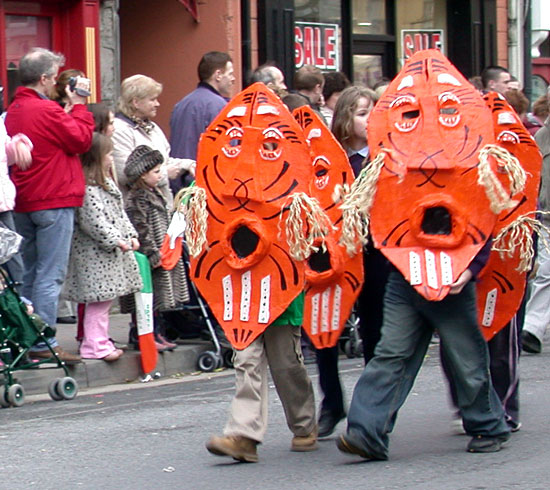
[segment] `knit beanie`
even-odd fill
[[[158,150],[154,150],[146,145],[140,145],[134,149],[127,159],[124,171],[129,183],[131,184],[138,180],[140,176],[149,171],[158,165],[162,164],[164,159],[162,155]]]

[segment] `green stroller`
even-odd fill
[[[47,337],[55,336],[55,331],[36,315],[28,314],[26,306],[15,289],[15,285],[5,270],[0,266],[0,376],[0,400],[0,406],[6,408],[11,406],[18,407],[24,404],[25,398],[25,392],[23,387],[14,376],[14,372],[35,369],[63,369],[64,377],[54,379],[50,382],[48,392],[53,401],[74,399],[78,391],[77,381],[71,378],[64,362],[60,360],[56,352],[46,343],[51,353],[51,357],[36,362],[29,359],[28,352],[33,345]],[[6,257],[0,257],[0,264],[7,261]]]

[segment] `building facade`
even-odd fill
[[[16,73],[18,59],[31,46],[40,45],[65,53],[68,67],[82,69],[93,81],[93,100],[102,100],[114,107],[122,78],[138,73],[149,75],[164,85],[157,121],[167,132],[170,113],[175,103],[194,88],[198,82],[196,68],[202,54],[211,50],[228,51],[233,58],[237,77],[235,92],[243,88],[249,71],[265,61],[275,61],[283,70],[290,86],[295,69],[305,63],[319,66],[323,71],[342,70],[354,82],[372,86],[383,77],[393,78],[406,58],[419,49],[440,48],[467,77],[479,74],[484,67],[491,64],[507,66],[520,80],[524,78],[525,46],[523,35],[526,25],[522,13],[527,5],[532,5],[537,41],[550,27],[539,21],[548,0],[200,0],[42,0],[0,1],[0,31],[4,33],[0,45],[1,80],[8,99],[17,84]],[[533,56],[533,84],[543,91],[550,80],[550,47],[546,38],[538,43],[539,56]]]

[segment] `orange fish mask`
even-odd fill
[[[350,258],[343,246],[338,243],[341,235],[342,211],[334,201],[333,194],[337,186],[349,186],[354,179],[353,172],[345,152],[318,115],[308,107],[304,106],[294,111],[294,115],[302,127],[306,138],[310,145],[313,173],[309,188],[309,195],[318,201],[336,227],[325,238],[325,250],[319,245],[319,250],[311,255],[305,264],[306,286],[303,327],[314,344],[318,348],[332,347],[336,344],[360,292],[363,281],[363,257],[361,252]]]
[[[457,280],[491,235],[496,219],[495,214],[489,211],[490,203],[487,188],[505,179],[501,176],[496,177],[498,162],[489,155],[480,166],[480,150],[495,142],[491,114],[479,93],[438,50],[428,50],[415,53],[392,82],[369,116],[368,141],[375,161],[382,162],[370,216],[370,230],[375,245],[400,271],[422,296],[430,300],[442,300],[448,293],[451,285]],[[485,173],[486,186],[478,184],[481,166]]]
[[[493,235],[496,237],[502,229],[520,217],[536,210],[542,161],[542,157],[535,142],[513,109],[500,94],[493,92],[483,96],[493,115],[494,129],[497,143],[517,158],[526,172],[528,176],[524,192],[516,197],[517,205],[513,208],[502,211],[498,216]],[[489,260],[479,276],[477,284],[479,321],[482,332],[488,341],[508,323],[518,310],[525,292],[526,278],[527,271],[517,270],[521,260],[519,249],[512,254],[504,256],[494,250],[491,254]]]
[[[312,170],[309,149],[300,127],[277,96],[263,84],[256,83],[235,96],[210,125],[202,136],[198,148],[196,185],[206,191],[206,209],[208,216],[207,247],[195,258],[191,259],[191,277],[213,312],[234,348],[243,349],[262,333],[288,306],[304,288],[304,267],[302,262],[293,259],[287,244],[285,228],[279,225],[280,214],[288,215],[287,199],[297,192],[307,192]]]

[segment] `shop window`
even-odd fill
[[[33,47],[37,46],[52,49],[52,26],[51,18],[45,17],[18,15],[5,15],[5,22],[6,56],[8,84],[8,103],[12,98],[15,90],[20,84],[18,77],[18,64],[21,57]]]
[[[342,24],[341,1],[313,0],[294,0],[295,37],[295,69],[305,64],[310,64],[316,66],[325,72],[341,70],[342,48]]]
[[[409,0],[406,2],[396,2],[396,18],[397,36],[400,41],[398,45],[397,54],[399,60],[403,61],[415,52],[424,49],[436,48],[441,50],[445,55],[446,35],[446,21],[447,17],[446,0]]]
[[[369,35],[384,34],[388,34],[388,30],[386,8],[386,0],[353,0],[352,6],[353,16],[353,25],[352,30],[353,34],[365,34]]]

